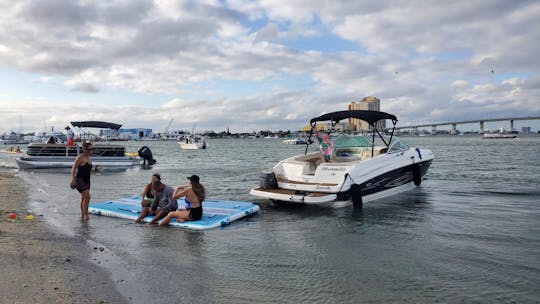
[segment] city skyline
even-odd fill
[[[405,3],[393,1],[376,2],[276,1],[107,1],[87,2],[54,0],[5,2],[0,12],[0,133],[15,131],[41,131],[47,126],[60,130],[71,121],[96,120],[115,122],[126,128],[151,128],[156,132],[163,132],[172,118],[171,130],[190,129],[195,122],[198,129],[220,131],[229,128],[234,133],[262,130],[298,130],[314,117],[326,112],[345,110],[351,102],[370,96],[380,98],[380,110],[396,115],[401,126],[450,121],[540,115],[540,78],[536,52],[540,47],[540,3],[532,1],[509,2],[501,1],[455,1],[451,3],[412,1]],[[540,122],[532,121],[516,123],[516,130],[527,125],[538,131]]]

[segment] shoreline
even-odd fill
[[[7,169],[0,167],[0,189],[3,194],[0,200],[0,268],[4,278],[0,283],[0,294],[2,294],[2,302],[13,303],[129,303],[116,288],[111,278],[111,274],[91,262],[90,257],[93,249],[79,236],[70,237],[53,231],[39,214],[33,214],[34,220],[26,219],[27,212],[28,190],[21,178]],[[17,219],[11,219],[7,217],[11,213],[16,213]]]

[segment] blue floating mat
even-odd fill
[[[196,230],[202,230],[226,225],[236,220],[259,211],[260,207],[255,204],[247,202],[219,200],[205,200],[203,203],[203,215],[201,219],[197,221],[188,221],[180,223],[173,218],[169,225],[175,227],[186,228]],[[96,215],[100,215],[133,220],[137,219],[141,210],[141,196],[134,196],[105,202],[93,203],[89,205],[89,212]],[[181,199],[177,201],[179,206],[185,206],[184,199]],[[148,216],[143,219],[144,222],[149,222],[154,216]]]

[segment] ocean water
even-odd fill
[[[208,140],[208,150],[182,151],[175,142],[127,142],[128,151],[135,151],[142,145],[149,146],[158,162],[151,170],[135,168],[120,172],[104,172],[92,176],[92,201],[101,201],[139,194],[153,172],[161,173],[165,184],[185,184],[187,175],[198,174],[207,189],[208,198],[250,201],[261,204],[261,213],[222,227],[201,232],[134,224],[130,221],[94,216],[85,224],[80,222],[79,193],[69,188],[69,173],[54,171],[30,171],[18,172],[28,186],[30,197],[29,209],[47,220],[52,228],[88,243],[92,261],[109,272],[119,291],[133,303],[474,303],[539,303],[540,297],[540,137],[522,137],[512,140],[486,140],[470,136],[402,137],[411,146],[427,147],[435,153],[435,159],[421,186],[405,193],[364,204],[363,209],[277,206],[249,195],[250,188],[258,186],[259,171],[268,170],[279,160],[303,152],[304,146],[285,145],[274,139],[224,139]],[[0,153],[0,165],[15,167],[13,156]],[[103,251],[93,249],[103,247]]]

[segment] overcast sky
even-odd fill
[[[22,121],[23,131],[42,131],[45,126],[61,129],[72,120],[102,120],[121,124],[127,128],[148,127],[162,133],[173,118],[171,129],[190,129],[193,122],[202,130],[245,132],[255,130],[297,130],[312,118],[326,112],[345,110],[348,103],[370,95],[381,99],[381,110],[397,115],[400,125],[513,116],[540,116],[540,2],[499,0],[407,1],[240,0],[206,1],[125,1],[0,0],[0,132],[17,131]],[[521,123],[535,127],[539,122]]]

